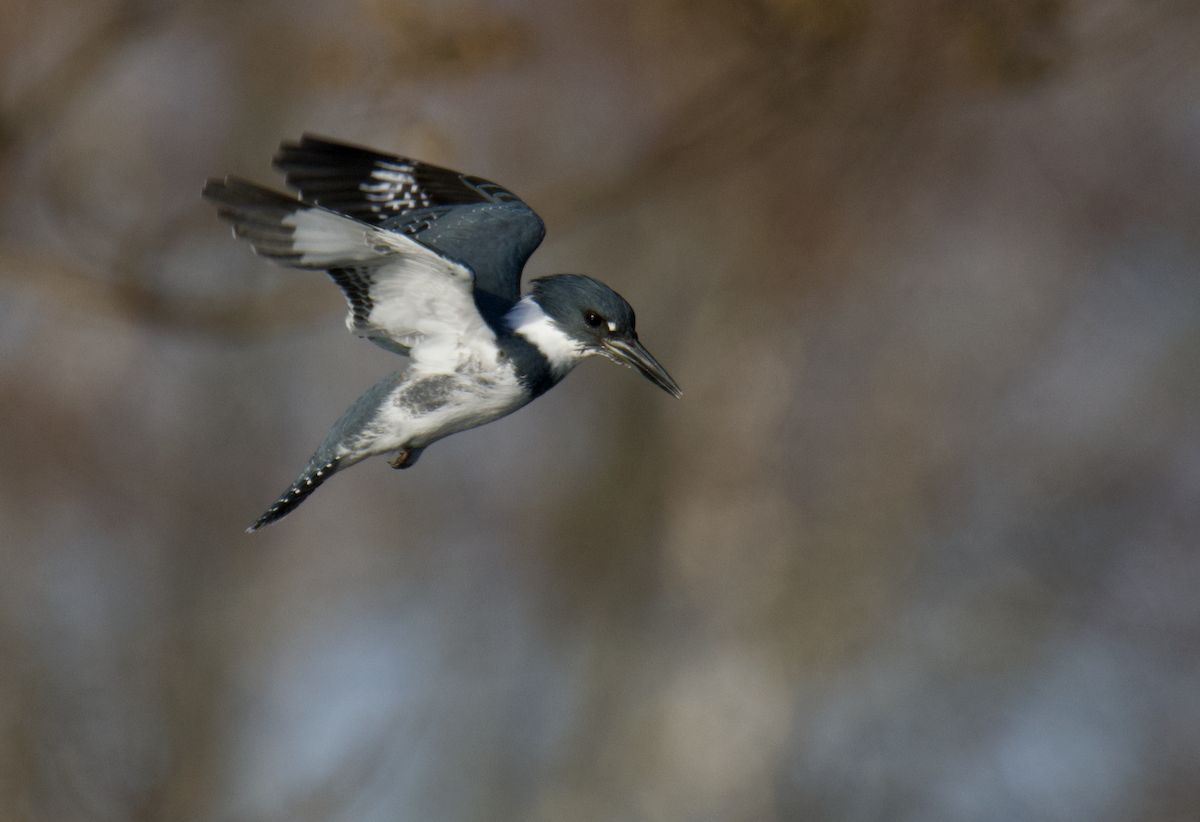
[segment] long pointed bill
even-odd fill
[[[672,378],[635,337],[632,341],[618,340],[610,340],[605,343],[605,352],[614,360],[634,367],[655,384],[677,398],[681,398],[681,390]]]

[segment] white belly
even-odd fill
[[[494,370],[439,375],[415,374],[393,390],[364,434],[370,442],[363,442],[365,456],[403,449],[421,449],[446,436],[481,425],[507,415],[527,404],[530,398],[519,382],[510,363],[506,363]]]

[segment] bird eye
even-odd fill
[[[585,322],[591,327],[596,328],[600,326],[603,322],[603,318],[595,312],[589,310],[584,313]]]

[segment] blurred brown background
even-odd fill
[[[1200,6],[1183,0],[351,0],[0,0],[0,818],[7,820],[646,820],[1196,820],[1200,810]],[[288,485],[343,408],[401,363],[344,331],[344,301],[325,277],[275,268],[235,241],[198,194],[205,176],[235,173],[277,186],[269,164],[277,143],[308,129],[494,178],[538,208],[550,231],[528,274],[578,270],[604,279],[637,307],[641,337],[685,389],[677,403],[632,372],[594,361],[519,415],[439,443],[408,473],[374,460],[338,476],[284,522],[252,537],[241,532]]]

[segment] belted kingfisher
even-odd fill
[[[557,384],[583,358],[598,354],[635,368],[674,397],[682,395],[677,384],[637,339],[634,311],[624,299],[602,283],[583,275],[561,274],[534,279],[529,295],[519,294],[523,266],[544,237],[544,224],[535,212],[508,190],[487,180],[413,160],[306,134],[298,143],[283,142],[273,162],[300,199],[231,176],[207,181],[202,193],[256,252],[288,267],[327,271],[349,302],[348,328],[384,349],[410,358],[407,367],[381,381],[355,402],[336,423],[293,485],[247,531],[256,531],[291,512],[331,475],[374,455],[393,454],[392,467],[408,468],[432,442],[511,414]]]

